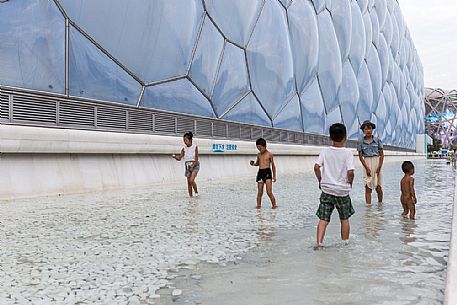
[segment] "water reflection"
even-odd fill
[[[400,221],[401,226],[401,230],[402,236],[401,234],[399,238],[404,244],[408,244],[416,241],[415,230],[417,227],[417,225],[414,220],[407,219],[403,217]]]
[[[365,207],[364,216],[362,220],[362,224],[365,230],[366,237],[373,240],[379,238],[380,232],[384,230],[385,221],[384,206],[383,204],[373,204],[371,205],[366,205]]]
[[[265,210],[265,211],[258,209],[260,210],[256,210],[257,224],[256,234],[258,235],[261,240],[266,241],[271,241],[273,238],[277,230],[276,226],[274,221],[277,213],[277,210]]]

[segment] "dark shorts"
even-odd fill
[[[351,200],[349,195],[342,197],[332,195],[322,192],[320,199],[320,204],[316,214],[320,219],[325,221],[330,222],[331,215],[335,207],[338,211],[340,220],[347,220],[350,216],[354,214],[355,212],[352,205]]]
[[[200,164],[199,161],[186,161],[185,164],[185,176],[189,178],[190,177],[191,177],[192,172],[196,172],[194,173],[198,174],[200,168]],[[195,166],[194,164],[195,162]]]
[[[257,172],[256,182],[261,183],[265,183],[269,178],[271,181],[272,177],[272,172],[270,168],[265,168],[267,169],[259,169],[258,174]]]

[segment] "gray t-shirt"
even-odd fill
[[[357,146],[357,151],[362,151],[362,156],[364,157],[368,157],[379,156],[380,154],[380,150],[384,149],[383,148],[383,145],[380,139],[377,138],[373,136],[371,143],[369,143],[363,138]]]

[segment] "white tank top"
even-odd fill
[[[195,155],[196,147],[197,145],[192,144],[189,148],[187,145],[183,147],[184,151],[184,160],[185,162],[190,161],[195,161]]]

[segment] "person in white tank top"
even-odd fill
[[[185,166],[185,175],[187,179],[188,192],[190,197],[193,198],[193,191],[195,192],[195,196],[198,197],[198,192],[197,185],[195,179],[197,175],[200,168],[200,165],[198,153],[198,146],[192,142],[193,135],[192,132],[188,132],[183,136],[183,140],[185,145],[182,149],[179,155],[172,154],[172,156],[175,160],[180,161],[184,158]]]

